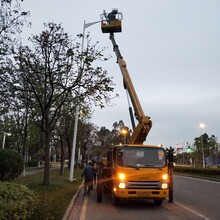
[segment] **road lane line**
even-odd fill
[[[175,204],[187,210],[200,217],[206,220],[210,220],[210,219],[203,215],[185,206],[177,202],[175,202]]]
[[[191,179],[195,180],[200,181],[211,183],[220,184],[220,182],[213,180],[202,179],[194,177],[184,176],[182,176],[178,175],[178,177],[184,178]]]
[[[80,217],[80,220],[86,220],[86,214],[88,201],[88,197],[87,195],[84,199],[83,205]]]

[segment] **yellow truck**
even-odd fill
[[[154,201],[155,205],[161,205],[164,199],[168,198],[171,203],[173,199],[172,156],[172,148],[166,150],[161,146],[147,145],[143,144],[152,126],[152,122],[149,116],[145,115],[137,95],[127,68],[126,62],[124,61],[114,37],[114,32],[122,32],[121,24],[122,14],[117,9],[113,9],[111,13],[108,14],[104,11],[102,18],[101,28],[103,33],[109,33],[113,45],[113,49],[116,55],[118,64],[120,68],[123,77],[124,87],[127,90],[135,112],[135,114],[130,106],[129,109],[133,130],[128,143],[125,142],[121,145],[111,147],[108,149],[107,158],[105,158],[99,163],[97,193],[97,202],[102,202],[102,192],[111,193],[113,202],[114,205],[118,205],[121,200],[136,199],[150,199]],[[134,115],[139,124],[135,125]]]

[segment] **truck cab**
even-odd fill
[[[168,170],[166,158],[166,153],[164,148],[156,146],[150,145],[120,145],[116,146],[109,151],[107,159],[111,167],[111,172],[103,172],[109,175],[103,177],[107,180],[104,182],[105,192],[112,192],[113,202],[117,206],[121,200],[136,199],[152,199],[156,205],[161,205],[164,199],[168,198],[169,192],[168,187],[169,185]]]

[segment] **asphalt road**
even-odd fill
[[[147,219],[152,220],[167,220],[165,219],[174,220],[199,220],[204,219],[209,220],[216,220],[220,219],[220,182],[215,182],[204,180],[180,176],[174,176],[174,203],[170,203],[165,200],[161,207],[156,207],[152,201],[135,201],[123,202],[120,206],[116,207],[112,204],[110,194],[103,194],[103,203],[96,203],[96,190],[93,190],[90,196],[86,197],[83,196],[83,192],[80,192],[70,213],[68,220],[117,220],[143,220]]]
[[[216,220],[220,219],[220,182],[216,182],[212,181],[193,178],[180,176],[176,176],[175,179],[175,201],[185,207],[195,211],[196,212],[202,215],[207,219],[211,219]]]

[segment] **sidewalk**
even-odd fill
[[[66,212],[63,217],[62,220],[69,220],[72,218],[70,218],[72,214],[75,202],[79,195],[81,191],[81,190],[83,187],[84,182],[82,182],[82,183],[79,187],[77,191],[71,200],[71,201],[66,211]]]
[[[33,175],[39,173],[44,172],[44,168],[42,167],[34,167],[32,168],[26,168],[25,173],[26,176]]]
[[[34,175],[35,174],[44,172],[44,167],[28,167],[26,168],[25,169],[25,176]],[[50,167],[50,169],[58,169],[58,167]],[[21,177],[22,176],[24,176],[22,171]]]

